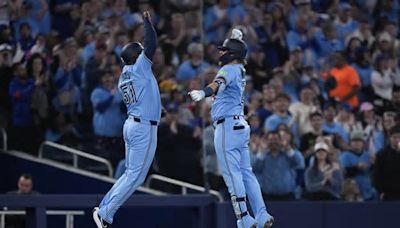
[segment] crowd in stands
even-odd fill
[[[246,68],[245,113],[251,128],[249,147],[253,166],[266,200],[293,200],[297,199],[362,201],[383,199],[400,200],[400,131],[399,127],[400,101],[400,55],[399,24],[400,0],[210,0],[206,1],[196,0],[102,0],[0,0],[0,126],[7,129],[10,148],[36,154],[41,141],[47,140],[78,148],[110,159],[115,166],[125,156],[121,130],[127,114],[121,96],[116,86],[122,65],[119,57],[122,47],[130,41],[144,42],[141,11],[149,10],[158,35],[158,46],[153,61],[153,71],[159,83],[163,104],[169,114],[160,122],[158,147],[152,171],[174,178],[201,185],[206,182],[211,188],[221,190],[225,188],[217,165],[213,144],[213,128],[209,117],[212,99],[197,104],[190,101],[186,91],[201,88],[212,81],[218,70],[218,47],[235,27],[241,29],[249,49]],[[123,161],[117,170],[121,174]]]

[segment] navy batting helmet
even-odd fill
[[[126,44],[122,49],[121,54],[121,58],[125,64],[130,65],[134,64],[136,61],[136,60],[140,54],[143,50],[144,49],[142,45],[138,42],[133,42]]]
[[[224,41],[222,46],[218,47],[219,50],[228,52],[223,55],[219,58],[219,59],[222,64],[226,64],[236,59],[237,60],[243,60],[246,58],[247,50],[247,46],[244,41],[238,39],[234,39],[230,38],[231,39],[227,39]]]

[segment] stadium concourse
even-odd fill
[[[117,179],[124,171],[125,144],[122,139],[122,128],[127,115],[117,85],[123,64],[120,57],[122,47],[130,41],[144,42],[142,11],[149,10],[158,36],[158,47],[153,58],[153,72],[157,79],[163,104],[168,114],[159,125],[157,150],[149,175],[157,174],[218,191],[228,200],[230,200],[217,163],[213,140],[214,128],[210,117],[211,99],[196,103],[189,100],[188,91],[198,90],[213,81],[218,69],[218,47],[230,34],[233,28],[241,30],[248,47],[246,71],[245,115],[251,130],[249,144],[252,167],[260,184],[266,204],[273,201],[324,201],[363,202],[367,205],[386,205],[382,201],[400,201],[400,54],[399,25],[400,1],[396,0],[205,0],[180,1],[176,0],[65,0],[61,1],[27,0],[12,1],[0,0],[0,127],[6,131],[8,148],[36,156],[42,141],[58,143],[105,158],[111,163]],[[180,193],[180,189],[173,186],[155,183],[152,187],[167,193]],[[15,190],[18,179],[4,178],[3,193]],[[37,191],[48,188],[40,175],[29,176],[37,183],[33,188]],[[17,177],[19,169],[11,167],[7,172]],[[274,205],[270,212],[279,218],[279,212],[274,212]]]

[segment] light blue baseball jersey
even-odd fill
[[[123,100],[127,107],[127,115],[138,117],[144,120],[150,120],[159,121],[161,117],[161,100],[158,85],[151,68],[152,63],[145,55],[143,51],[137,59],[135,64],[131,65],[126,65],[124,66],[120,77],[118,86],[123,95]]]
[[[244,91],[246,84],[245,76],[246,72],[242,64],[227,64],[222,67],[218,72],[216,78],[224,78],[226,84],[226,88],[221,93],[217,93],[216,98],[212,106],[211,114],[213,121],[215,121],[221,118],[237,115],[244,115],[243,111],[244,107]]]

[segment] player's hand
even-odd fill
[[[201,100],[205,97],[205,94],[203,90],[192,90],[192,91],[188,93],[193,101],[197,102]]]
[[[143,13],[143,17],[146,19],[150,20],[151,19],[150,14],[150,12],[148,11],[144,11]]]

